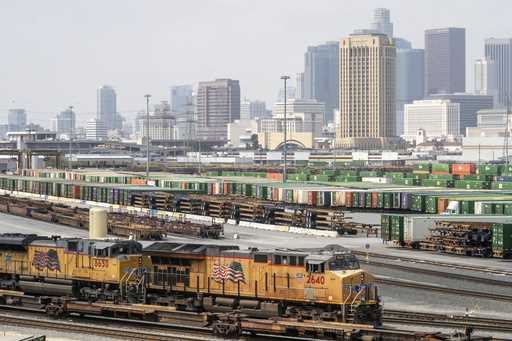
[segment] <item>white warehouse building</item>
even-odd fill
[[[424,130],[426,138],[454,136],[459,136],[460,124],[460,105],[449,100],[435,99],[437,100],[419,100],[415,101],[411,104],[406,104],[405,107],[404,133],[403,138],[410,142],[415,140],[419,130]]]

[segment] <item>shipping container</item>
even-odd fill
[[[431,171],[433,174],[445,172],[443,173],[449,173],[450,171],[450,165],[448,164],[443,164],[437,163],[439,164],[432,164]]]
[[[479,166],[478,165],[477,172],[475,172],[479,175],[490,175],[494,176],[499,175],[498,172],[498,165],[488,164],[484,164]]]
[[[497,257],[507,258],[512,257],[512,224],[508,223],[508,224],[499,223],[501,224],[493,224],[492,231],[492,247],[494,256]]]
[[[402,243],[404,239],[404,217],[400,215],[392,215],[391,218],[391,240],[396,241],[400,243]]]
[[[475,165],[473,164],[452,164],[451,167],[451,173],[455,175],[471,175],[475,173],[476,169]]]
[[[382,214],[381,217],[381,238],[385,241],[390,241],[391,239],[391,215],[386,214]]]

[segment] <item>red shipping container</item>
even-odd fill
[[[444,213],[446,210],[448,206],[449,202],[449,200],[445,198],[439,198],[437,204],[437,213],[440,214]]]
[[[78,186],[73,186],[73,199],[80,199],[80,187]]]
[[[351,192],[346,192],[345,195],[345,206],[348,207],[353,207],[353,193]]]
[[[308,194],[308,205],[312,206],[316,206],[317,200],[317,192],[313,191],[309,191]]]
[[[377,208],[378,206],[378,192],[372,192],[371,195],[372,196],[371,199],[371,207],[373,208]]]
[[[224,183],[223,186],[223,193],[221,194],[229,194],[229,185],[228,183]]]
[[[453,164],[451,167],[452,174],[461,175],[470,175],[475,174],[476,168],[475,164]]]

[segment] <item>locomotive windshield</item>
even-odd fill
[[[350,254],[345,254],[343,255],[336,255],[333,259],[329,260],[328,264],[329,266],[329,270],[353,270],[361,268],[357,259],[354,255]]]

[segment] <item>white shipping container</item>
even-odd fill
[[[380,177],[362,177],[362,182],[379,183],[386,184],[391,183],[392,178]]]

